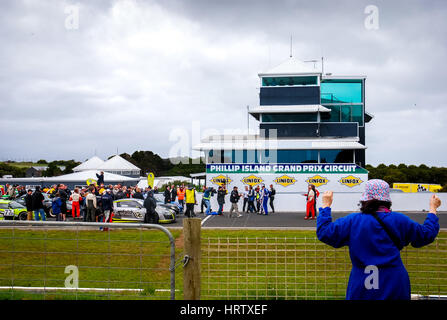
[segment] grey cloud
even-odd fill
[[[364,28],[364,9],[372,1],[212,1],[206,0],[104,1],[80,1],[80,29],[71,31],[64,28],[65,6],[79,3],[74,1],[1,1],[0,6],[0,36],[3,40],[0,55],[0,107],[2,111],[0,126],[7,132],[13,132],[11,144],[2,149],[1,158],[19,158],[29,154],[36,159],[72,158],[83,160],[91,155],[95,149],[104,157],[114,153],[117,147],[124,152],[149,149],[166,157],[173,143],[168,140],[169,131],[179,127],[191,131],[191,121],[200,120],[201,129],[246,128],[246,105],[257,105],[259,83],[257,73],[286,59],[289,53],[289,36],[293,36],[294,56],[303,59],[325,58],[325,71],[337,74],[367,74],[367,110],[377,116],[367,126],[367,161],[371,163],[394,162],[445,164],[446,151],[441,148],[428,160],[425,155],[442,139],[446,96],[445,89],[447,4],[443,1],[375,1],[380,13],[380,30],[370,32]],[[49,132],[53,133],[51,143],[35,144],[36,135],[44,136]],[[400,144],[400,139],[413,136],[416,129],[418,137]],[[419,110],[427,112],[422,116],[407,110]],[[429,117],[430,112],[436,113],[436,121]]]

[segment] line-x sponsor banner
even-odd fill
[[[228,189],[236,186],[241,189],[249,186],[254,187],[264,185],[269,186],[271,185],[280,192],[302,192],[307,190],[309,183],[315,186],[321,191],[331,190],[338,192],[363,192],[364,183],[368,180],[368,174],[348,174],[344,173],[332,174],[321,173],[307,174],[301,174],[293,173],[289,174],[275,173],[227,173],[223,174],[211,173],[207,173],[207,183],[216,186],[221,186],[225,185]]]
[[[279,173],[290,174],[319,174],[317,173],[326,174],[368,174],[367,170],[355,164],[281,164],[276,164],[207,164],[206,173],[247,173],[251,174],[270,173],[275,174]]]

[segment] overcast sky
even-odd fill
[[[119,1],[1,0],[0,5],[0,127],[2,131],[0,160],[74,159],[82,161],[95,154],[104,158],[116,153],[151,150],[165,158],[178,142],[170,133],[191,133],[192,127],[203,136],[212,128],[223,134],[225,129],[247,129],[246,105],[258,106],[259,80],[257,74],[288,59],[290,39],[293,35],[293,56],[303,60],[325,58],[325,73],[367,75],[366,110],[375,116],[366,128],[367,164],[399,163],[447,166],[447,92],[446,88],[447,28],[447,1],[280,1],[175,0]],[[365,28],[365,21],[370,15],[364,11],[369,4],[378,7],[378,30]],[[186,151],[198,140],[189,134],[184,140]],[[252,119],[249,127],[254,128],[259,124]]]

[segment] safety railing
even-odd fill
[[[175,299],[175,239],[169,230],[162,226],[151,224],[134,224],[37,221],[0,221],[0,299],[151,299]],[[149,232],[157,230],[162,232]]]
[[[295,300],[308,299],[315,300],[344,299],[351,269],[351,264],[348,247],[335,249],[320,242],[315,236],[291,237],[284,232],[286,236],[248,237],[240,236],[218,237],[211,236],[202,238],[202,299],[267,299],[282,300],[286,299]],[[405,248],[400,254],[410,276],[413,298],[445,299],[447,295],[447,238],[444,233],[438,237],[435,242],[426,247],[417,249],[410,246]]]

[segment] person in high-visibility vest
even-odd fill
[[[186,199],[186,206],[185,217],[186,215],[189,219],[190,218],[195,216],[194,211],[194,206],[197,204],[196,199],[196,193],[194,188],[191,184],[188,189],[187,189],[185,193]]]
[[[205,213],[206,215],[210,214],[211,210],[210,202],[211,196],[218,192],[212,187],[207,187],[209,188],[206,188],[203,195],[203,199],[205,204],[206,209]]]
[[[259,186],[258,185],[255,189],[256,208],[257,215],[263,213],[259,211],[261,211],[261,195]]]
[[[180,214],[181,212],[182,214],[185,206],[185,190],[184,185],[181,185],[177,190],[177,195],[178,201],[181,206]]]

